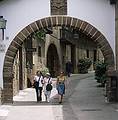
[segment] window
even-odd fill
[[[38,46],[38,56],[41,57],[41,46]]]
[[[89,50],[86,50],[86,53],[88,59],[89,57]]]

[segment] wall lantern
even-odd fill
[[[110,4],[116,4],[117,0],[110,0]]]
[[[4,40],[4,29],[6,29],[6,24],[7,20],[4,19],[3,16],[0,16],[0,28],[2,31],[2,40]]]

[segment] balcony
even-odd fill
[[[75,31],[71,28],[69,28],[63,27],[65,28],[61,27],[63,28],[60,30],[61,35],[60,33],[60,41],[63,43],[67,44],[71,44],[75,45],[77,41],[79,38],[79,34],[74,32]]]

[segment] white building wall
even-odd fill
[[[106,37],[110,44],[114,52],[115,52],[115,6],[110,4],[110,0],[68,0],[68,15],[71,16],[78,18],[82,20],[86,21],[95,27]]]
[[[7,21],[7,26],[5,32],[5,40],[0,44],[5,44],[6,46],[5,52],[1,53],[0,51],[0,86],[4,85],[3,84],[3,69],[4,59],[5,53],[9,45],[15,36],[24,28],[31,23],[42,18],[50,16],[50,0],[5,0],[2,2],[0,2],[0,16],[4,16],[4,17]],[[115,40],[115,23],[114,6],[112,5],[110,5],[109,0],[67,0],[68,2],[68,15],[74,17],[75,17],[88,22],[94,26],[103,33],[111,45],[114,51],[115,45],[114,46]]]

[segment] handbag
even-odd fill
[[[38,88],[39,84],[39,82],[38,81],[34,81],[34,85],[33,83],[34,88]]]
[[[34,88],[38,88],[39,86],[40,76],[38,80],[39,81],[34,81],[34,85],[33,83]]]
[[[48,84],[46,86],[46,90],[49,91],[51,91],[53,87],[51,87],[53,86],[49,83],[50,79],[49,77]]]

